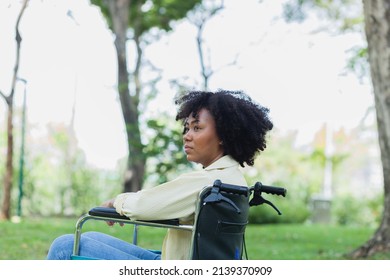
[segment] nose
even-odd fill
[[[187,132],[183,134],[183,141],[186,142],[191,140],[192,136],[190,132],[190,130],[187,131]]]

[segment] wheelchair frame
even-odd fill
[[[251,188],[236,185],[224,184],[220,180],[216,180],[213,185],[204,187],[197,198],[194,220],[194,225],[188,225],[180,224],[178,219],[149,221],[137,220],[132,220],[116,212],[115,208],[99,207],[93,208],[87,213],[82,216],[77,220],[75,234],[72,259],[88,259],[79,255],[80,240],[84,223],[89,220],[108,221],[134,225],[133,239],[133,243],[137,244],[137,234],[138,226],[145,226],[190,231],[192,232],[191,245],[191,249],[189,253],[189,259],[193,259],[194,255],[194,243],[196,239],[198,222],[200,212],[203,206],[213,204],[218,204],[222,201],[228,202],[230,208],[235,207],[235,203],[229,197],[236,195],[241,196],[241,205],[244,201],[248,209],[250,206],[259,205],[265,203],[273,207],[280,215],[280,211],[270,202],[261,196],[261,192],[285,196],[286,194],[286,189],[277,187],[265,186],[258,182]],[[248,213],[245,209],[245,215],[246,222],[245,227],[248,219]],[[245,247],[244,237],[245,229],[243,233],[242,247]],[[253,191],[253,196],[251,201],[248,199]],[[235,209],[236,211],[240,212],[240,209]]]

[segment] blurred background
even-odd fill
[[[184,91],[193,89],[206,90],[226,89],[244,91],[259,103],[269,108],[275,126],[269,137],[267,149],[258,157],[255,166],[242,169],[250,184],[258,182],[288,188],[287,198],[272,198],[283,214],[280,218],[271,208],[263,207],[251,210],[251,221],[255,223],[318,223],[367,226],[378,226],[383,208],[383,178],[378,141],[373,94],[365,56],[366,42],[363,34],[361,1],[356,1],[347,9],[336,7],[340,14],[331,14],[334,7],[299,9],[294,1],[243,0],[208,1],[204,0],[177,6],[171,20],[155,20],[152,13],[156,8],[152,1],[139,1],[138,17],[130,14],[132,27],[125,33],[128,77],[128,93],[138,104],[138,127],[145,172],[138,182],[139,188],[152,187],[190,169],[199,168],[186,163],[181,147],[180,124],[175,123],[174,97]],[[75,216],[126,189],[126,180],[134,177],[133,161],[137,155],[131,152],[131,132],[125,123],[118,91],[118,64],[112,20],[107,20],[107,9],[101,1],[73,0],[30,0],[19,25],[21,37],[19,73],[15,84],[13,125],[14,143],[14,169],[10,211],[12,216]],[[15,25],[22,6],[22,1],[1,0],[0,7],[0,90],[6,95],[11,91],[16,57]],[[7,145],[7,102],[0,101],[0,179],[5,176]],[[169,14],[169,6],[157,9],[159,14]],[[145,29],[134,28],[141,21]],[[176,1],[160,1],[162,5]],[[1,202],[5,192],[0,192]]]

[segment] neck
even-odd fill
[[[222,157],[224,156],[223,150],[222,152],[218,154],[215,158],[206,165],[203,165],[203,168],[205,168],[209,166],[218,160]]]

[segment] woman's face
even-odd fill
[[[187,160],[194,162],[199,163],[206,167],[224,155],[224,151],[216,132],[215,121],[213,117],[207,109],[201,109],[195,118],[192,114],[186,119],[183,137],[184,145],[184,150],[187,155]]]

